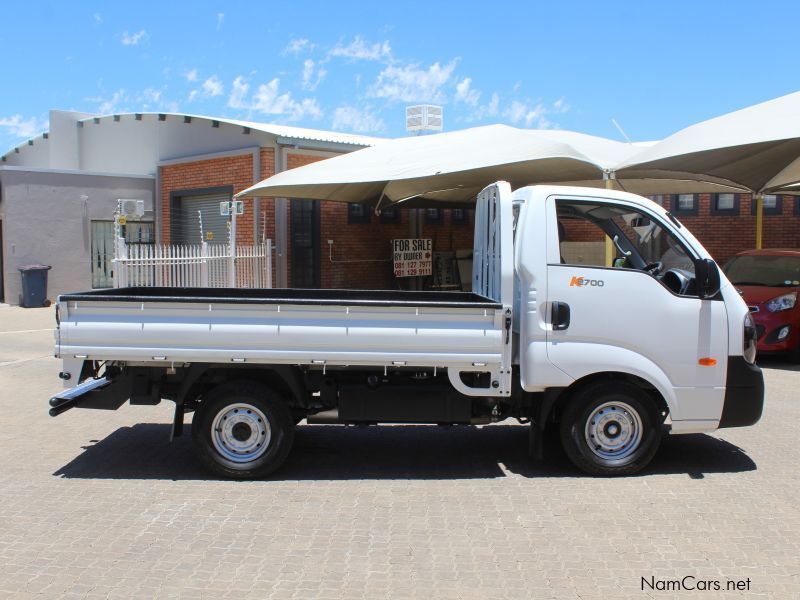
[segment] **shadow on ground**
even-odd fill
[[[786,356],[778,355],[757,355],[757,365],[763,368],[789,371],[800,372],[800,364],[792,362]]]
[[[506,471],[529,478],[564,477],[583,476],[568,462],[555,435],[545,439],[545,461],[534,461],[527,456],[528,428],[514,425],[496,425],[482,428],[467,426],[445,428],[434,426],[353,427],[300,425],[296,429],[295,443],[287,463],[270,479],[287,481],[312,480],[386,479],[481,479],[505,477]],[[202,469],[195,455],[190,434],[169,443],[170,426],[162,424],[139,424],[119,429],[103,439],[84,447],[84,452],[53,474],[66,478],[195,480],[215,478]],[[702,479],[703,474],[751,471],[758,468],[743,450],[728,442],[711,436],[697,434],[666,437],[658,454],[641,476],[664,474],[686,474],[695,479]]]

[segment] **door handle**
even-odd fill
[[[551,314],[552,327],[554,331],[566,330],[570,324],[570,307],[566,302],[555,301],[552,303]]]

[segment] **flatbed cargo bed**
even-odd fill
[[[77,369],[84,360],[132,365],[219,364],[269,364],[302,365],[324,369],[330,367],[426,367],[446,369],[457,390],[468,392],[457,374],[464,371],[483,371],[509,379],[510,364],[504,367],[504,350],[510,335],[510,317],[502,303],[476,293],[424,291],[296,289],[242,289],[130,287],[61,295],[58,300],[59,318],[57,353]],[[508,385],[491,392],[507,394]]]
[[[65,294],[60,296],[61,301],[170,302],[213,302],[239,304],[279,304],[369,306],[434,306],[446,308],[457,308],[462,307],[496,309],[502,307],[502,303],[475,293],[467,292],[382,290],[314,289],[289,288],[263,289],[198,288],[155,287],[126,287]]]

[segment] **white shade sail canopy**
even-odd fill
[[[727,182],[753,192],[792,191],[782,189],[800,181],[800,91],[699,123],[682,130],[623,161],[615,168],[616,176],[621,180],[662,179],[676,179]]]
[[[473,200],[477,192],[491,182],[502,179],[517,187],[533,183],[602,180],[603,171],[641,149],[631,145],[573,132],[526,130],[503,125],[492,125],[433,135],[395,139],[344,155],[277,174],[241,192],[238,196],[272,196],[357,202],[373,202],[384,196],[387,201],[397,201],[423,195],[426,199],[461,202]]]
[[[507,180],[514,188],[537,183],[562,184],[603,187],[607,176],[614,180],[612,186],[643,195],[735,191],[798,193],[800,178],[800,96],[798,92],[693,125],[657,143],[630,144],[569,131],[520,129],[504,125],[492,125],[439,134],[391,140],[341,156],[277,174],[241,192],[238,196],[270,196],[373,203],[403,201],[411,198],[450,202],[471,202],[479,190],[496,180]]]
[[[415,198],[408,205],[418,205],[420,198],[428,202],[471,203],[482,188],[496,180],[506,180],[514,187],[540,183],[550,183],[604,187],[604,174],[613,172],[616,166],[647,149],[650,144],[630,144],[570,131],[520,129],[504,125],[492,125],[439,134],[390,140],[372,147],[279,173],[239,193],[240,197],[264,196],[374,203],[378,201],[389,203]],[[689,178],[625,180],[614,186],[642,194],[724,191],[732,189],[728,181],[704,182]]]

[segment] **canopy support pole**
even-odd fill
[[[763,222],[763,194],[759,192],[756,196],[756,249],[761,250],[762,248]]]
[[[615,255],[612,241],[610,237],[606,235],[605,238],[605,265],[609,267],[613,266],[614,257]],[[614,183],[615,179],[615,174],[609,170],[605,170],[603,174],[603,178],[605,186],[605,189],[611,190],[615,189]]]

